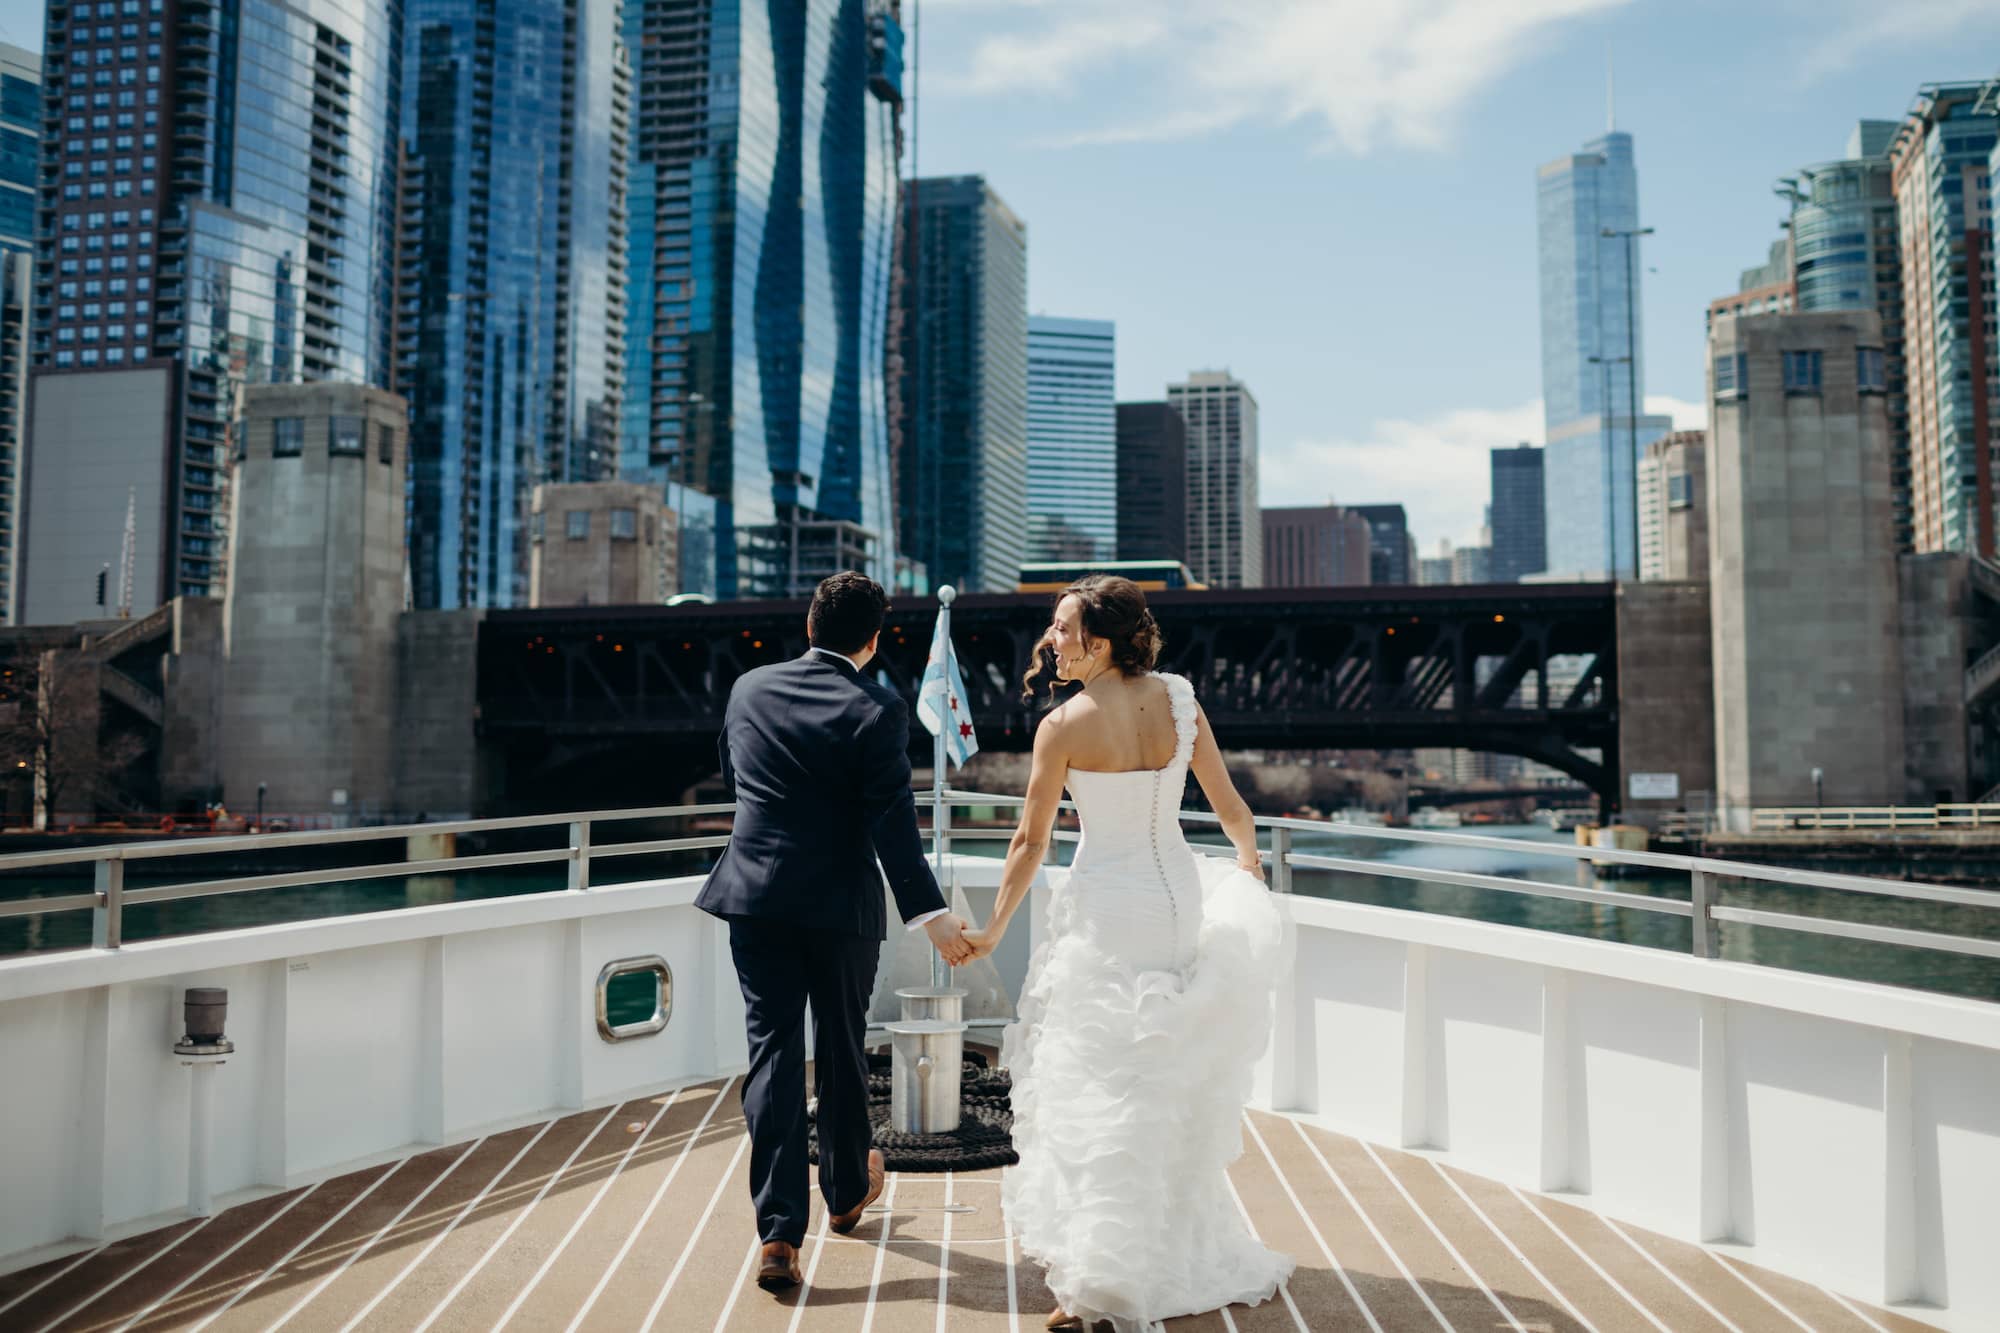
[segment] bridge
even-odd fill
[[[1234,750],[1462,748],[1523,756],[1561,770],[1615,806],[1619,781],[1615,588],[1609,584],[1161,592],[1149,599],[1166,641],[1160,668],[1189,676],[1223,747]],[[805,651],[806,602],[764,601],[673,607],[586,607],[490,612],[480,628],[477,697],[482,762],[492,765],[499,804],[519,809],[582,803],[599,796],[620,806],[671,794],[715,770],[714,743],[730,686],[743,672]],[[1050,614],[1046,595],[964,595],[953,607],[954,634],[983,751],[1029,749],[1035,713],[1021,698],[1020,676]],[[926,659],[936,607],[930,599],[902,598],[884,628],[880,665],[888,680],[913,701]],[[914,729],[912,747],[928,756],[928,736]]]

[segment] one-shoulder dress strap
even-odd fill
[[[1192,685],[1185,677],[1175,674],[1160,672],[1156,674],[1167,687],[1176,740],[1176,747],[1172,763],[1184,766],[1191,762],[1197,734],[1196,701]]]

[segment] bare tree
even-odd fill
[[[114,800],[128,777],[152,748],[146,737],[126,729],[106,729],[96,662],[72,650],[0,650],[0,775],[33,782],[32,802],[36,827],[45,827],[54,813],[91,813]]]

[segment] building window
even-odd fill
[[[629,508],[615,508],[610,511],[610,535],[613,540],[637,540],[637,511]]]
[[[1748,396],[1747,353],[1725,353],[1715,356],[1713,365],[1715,398],[1720,401],[1740,399]]]
[[[1669,508],[1675,510],[1690,509],[1693,505],[1693,475],[1686,473],[1671,475],[1667,480]]]
[[[278,418],[273,420],[273,457],[301,457],[303,450],[304,418]]]
[[[377,456],[380,463],[386,465],[394,464],[394,436],[391,426],[385,423],[377,423]]]
[[[1884,348],[1857,348],[1857,383],[1859,392],[1866,394],[1877,394],[1886,393],[1886,374]]]
[[[1783,353],[1783,389],[1789,394],[1816,394],[1820,392],[1822,355],[1818,350],[1805,351],[1788,351]]]
[[[363,418],[351,416],[335,416],[330,418],[329,453],[336,455],[361,456],[365,454]]]
[[[587,540],[590,534],[590,513],[586,510],[576,510],[566,513],[566,536],[568,540]]]

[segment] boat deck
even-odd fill
[[[0,1329],[483,1330],[927,1330],[1040,1329],[1052,1302],[1037,1270],[1004,1232],[996,1171],[951,1175],[893,1174],[882,1203],[849,1238],[831,1236],[819,1211],[801,1258],[806,1284],[776,1299],[749,1281],[757,1249],[744,1181],[747,1144],[736,1082],[714,1082],[525,1126],[254,1200],[0,1277]],[[1280,1300],[1171,1320],[1170,1330],[1656,1330],[1660,1333],[1805,1329],[1833,1333],[1916,1333],[1930,1325],[1573,1206],[1273,1114],[1246,1114],[1244,1154],[1230,1172],[1237,1200],[1261,1238],[1296,1258],[1298,1269]]]

